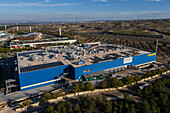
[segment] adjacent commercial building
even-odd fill
[[[14,37],[14,35],[12,34],[7,33],[9,32],[4,31],[0,31],[0,41],[6,41],[10,39],[13,39]]]
[[[41,45],[47,45],[58,44],[62,43],[62,44],[66,43],[71,44],[77,42],[77,41],[78,40],[67,37],[64,37],[62,38],[58,38],[48,39],[34,40],[12,40],[9,45],[9,48],[12,49],[16,48],[29,47],[35,47]]]
[[[30,33],[22,35],[16,38],[16,40],[38,40],[42,38],[42,33],[32,32],[34,33]]]

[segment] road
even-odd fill
[[[124,94],[125,92],[129,93],[130,97],[132,98],[137,102],[141,102],[141,99],[137,96],[136,95],[136,88],[142,83],[138,83],[136,84],[135,84],[127,88],[125,88],[118,90],[112,91],[102,92],[92,93],[88,94],[90,97],[95,98],[99,96],[100,98],[102,95],[106,95],[108,100],[109,100],[123,99],[124,98]],[[162,76],[157,76],[159,77],[152,78],[143,82],[144,83],[149,83],[161,78],[164,76],[170,76],[170,73],[167,74]],[[12,111],[9,113],[13,112],[11,113],[18,113],[16,112],[15,112],[11,109],[13,108],[9,108],[3,111],[6,111],[4,112],[3,113],[7,112],[5,113],[8,113],[8,111]],[[73,99],[77,99],[78,96],[74,96],[76,97],[66,98],[64,99],[66,100],[70,99],[69,100],[72,98]],[[44,107],[47,106],[46,103]],[[41,107],[43,107],[42,105]]]

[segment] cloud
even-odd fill
[[[95,2],[107,2],[107,0],[92,0]]]
[[[145,0],[148,1],[159,2],[163,0]]]
[[[0,4],[0,6],[9,7],[50,7],[63,6],[67,6],[80,5],[80,3],[62,3],[54,4],[50,4],[36,3],[19,3],[17,4]]]

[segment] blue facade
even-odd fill
[[[39,87],[44,86],[55,83],[56,81],[46,83],[38,85],[35,85],[31,87],[25,88],[23,88],[23,87],[35,84],[44,82],[54,80],[57,76],[61,75],[64,71],[69,65],[65,65],[63,66],[55,67],[46,69],[38,70],[24,73],[20,73],[19,75],[20,83],[21,91],[23,91],[36,88]]]
[[[133,63],[132,61],[131,65],[138,65],[143,64],[149,62],[156,61],[156,52],[152,52],[152,53],[145,54],[136,56],[133,57]],[[151,56],[148,56],[149,55]]]
[[[152,53],[146,54],[135,56],[133,58],[132,62],[124,64],[124,59],[113,60],[111,61],[103,62],[95,64],[84,66],[79,67],[75,68],[75,80],[79,79],[79,77],[81,77],[83,75],[92,73],[104,70],[111,68],[117,67],[125,65],[138,65],[143,64],[149,62],[156,61],[156,53],[154,52]],[[90,70],[89,72],[85,72],[83,71],[87,71]],[[151,54],[151,56],[147,56],[149,55]]]
[[[45,69],[28,72],[24,73],[20,73],[19,75],[21,91],[23,91],[36,88],[39,87],[44,86],[55,83],[57,81],[54,81],[56,77],[62,74],[65,70],[69,71],[75,80],[77,80],[83,75],[92,73],[104,70],[111,68],[127,65],[138,65],[143,64],[149,62],[156,61],[156,53],[154,52],[152,53],[135,56],[133,56],[132,61],[132,62],[124,64],[124,59],[119,59],[105,62],[97,63],[95,64],[78,67],[74,67],[71,65],[67,65],[61,66]]]

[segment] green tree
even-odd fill
[[[120,46],[122,44],[122,40],[120,38],[119,43]]]
[[[130,100],[130,97],[128,93],[124,93],[124,99],[128,101]]]
[[[156,101],[158,100],[158,99],[153,92],[150,96],[150,98]]]
[[[71,106],[72,108],[72,103],[70,101],[66,101],[65,104],[66,109],[67,109]]]
[[[113,108],[114,113],[117,113],[118,109],[115,105]]]
[[[92,83],[91,82],[87,82],[86,85],[85,89],[87,90],[85,91],[92,90],[90,91],[94,90],[94,87]]]
[[[85,90],[85,84],[83,82],[80,87],[80,90],[83,91]]]
[[[27,99],[22,103],[26,106],[30,106],[31,102],[32,101]]]
[[[153,86],[154,88],[153,89],[154,91],[159,93],[160,92],[164,91],[165,84],[160,80],[159,80],[155,81],[155,82]]]
[[[57,104],[56,109],[59,113],[61,113],[61,105],[59,104]]]
[[[87,111],[84,111],[84,113],[93,113],[89,110],[85,110]]]
[[[149,86],[147,86],[149,96],[152,92],[153,90],[153,85],[151,84],[149,84]]]
[[[146,89],[145,87],[143,93],[144,91],[143,95],[144,93],[144,96],[148,96],[149,93],[148,88],[147,86]]]
[[[151,76],[151,71],[147,71],[145,74],[145,78],[147,78]]]
[[[112,109],[112,103],[113,102],[109,101],[105,108],[105,113],[111,113]]]
[[[136,110],[134,106],[136,105],[132,104],[130,106],[130,110],[129,108],[128,113],[136,113]]]
[[[42,101],[46,101],[50,99],[51,97],[50,93],[46,92],[45,91],[41,99]]]
[[[86,108],[90,107],[89,106],[89,102],[88,101],[84,101],[83,103],[83,107]]]
[[[140,88],[138,88],[136,92],[138,94],[136,95],[142,96],[142,92]]]
[[[60,113],[56,110],[55,109],[53,113]]]
[[[79,113],[80,111],[80,107],[77,103],[74,108],[74,113]]]
[[[113,101],[113,106],[117,106],[118,105],[116,101]]]
[[[102,81],[101,87],[104,88],[108,87],[107,86],[107,82],[106,81]]]
[[[116,76],[115,78],[111,79],[110,83],[108,83],[112,86],[110,87],[116,88],[124,86],[123,85],[122,81],[119,79],[118,80]]]
[[[116,43],[116,39],[115,37],[113,43],[115,44]]]
[[[100,105],[101,101],[101,99],[102,98],[98,97],[96,99],[96,104],[99,105]]]
[[[73,113],[73,111],[72,106],[68,106],[70,107],[68,108],[67,113]]]
[[[151,76],[157,75],[156,74],[156,73],[153,69],[151,72]]]
[[[77,83],[75,83],[74,88],[74,92],[79,92],[80,91],[79,84]]]
[[[25,99],[20,106],[22,108],[24,108],[26,106],[30,106],[31,102],[30,100],[26,99]]]
[[[46,110],[46,113],[53,113],[54,109],[54,106],[49,105]]]
[[[5,54],[4,53],[1,57],[3,58],[1,59],[4,59],[8,56]]]
[[[166,106],[165,111],[165,113],[170,113],[170,99],[169,99]]]
[[[126,46],[129,46],[129,43],[127,39],[126,42]]]
[[[133,42],[133,47],[136,48],[136,42],[135,44],[134,40],[132,40]]]
[[[125,103],[125,111],[128,111],[129,109],[129,104],[127,103]]]
[[[160,100],[163,106],[164,104],[164,107],[167,103],[168,99],[168,95],[165,93],[160,93]]]
[[[158,69],[157,70],[157,74],[162,74],[162,70],[160,68]]]
[[[141,112],[144,113],[150,113],[151,112],[150,107],[150,106],[147,100],[143,100],[141,108]]]
[[[63,106],[61,107],[62,113],[66,113],[66,109],[65,106]]]
[[[56,93],[52,93],[51,97],[52,99],[56,99],[57,98],[57,94]]]
[[[89,107],[89,111],[94,112],[95,112],[95,106],[94,106],[90,104]]]
[[[119,107],[119,112],[122,113],[123,109],[123,104],[120,104]]]
[[[139,75],[135,74],[134,77],[134,81],[136,82],[142,79],[141,78]]]
[[[167,72],[169,70],[166,68],[164,68],[164,72]]]
[[[152,113],[157,113],[157,103],[152,99],[149,101]]]
[[[105,106],[107,102],[107,100],[106,95],[103,95],[102,98],[102,102],[103,106]]]
[[[10,49],[6,47],[0,47],[0,53],[6,53],[10,52]]]
[[[129,76],[129,75],[123,80],[124,82],[124,84],[129,85],[127,84],[131,84],[135,81],[133,76]]]

